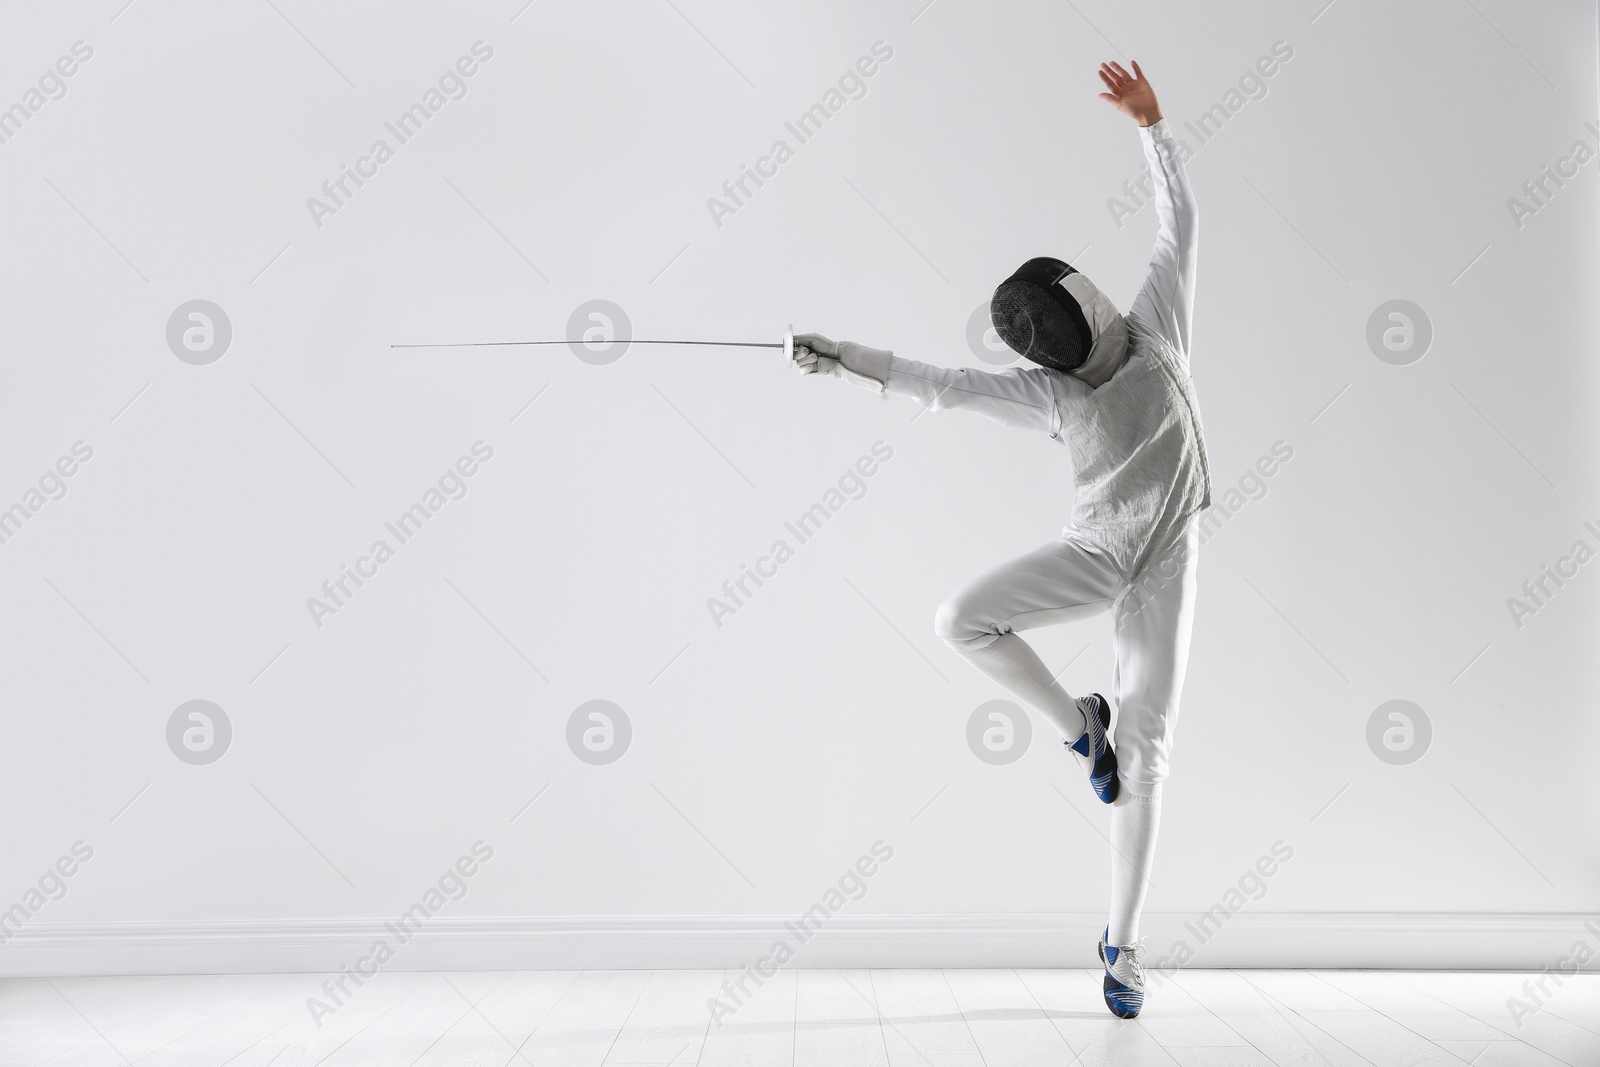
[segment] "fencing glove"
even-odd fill
[[[855,384],[880,393],[886,389],[891,351],[874,349],[852,342],[835,342],[822,335],[806,333],[795,335],[793,363],[798,372],[805,375],[817,374],[843,378]]]

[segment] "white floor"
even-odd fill
[[[1498,973],[1307,971],[1188,971],[1150,991],[1145,1016],[1134,1022],[1115,1021],[1102,1007],[1098,972],[1074,970],[783,971],[716,1026],[706,1003],[735,972],[683,971],[392,973],[369,979],[317,1024],[307,1007],[330,976],[305,974],[0,980],[0,1065],[301,1065],[628,1065],[968,1067],[1075,1064],[1322,1067],[1450,1064],[1590,1067],[1600,1063],[1600,975],[1578,976],[1546,996],[1536,1014],[1515,1021],[1506,1003],[1530,976]]]

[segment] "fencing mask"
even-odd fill
[[[998,335],[1014,351],[1041,366],[1074,375],[1092,386],[1103,385],[1122,364],[1127,348],[1127,325],[1113,303],[1084,275],[1060,260],[1044,257],[1029,260],[997,288],[991,302],[991,321]]]

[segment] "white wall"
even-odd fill
[[[1125,307],[1142,281],[1154,211],[1115,221],[1108,202],[1143,164],[1133,125],[1095,98],[1097,61],[1137,55],[1186,142],[1203,219],[1194,365],[1219,497],[1281,440],[1294,454],[1205,546],[1194,647],[1149,909],[1157,956],[1280,840],[1294,852],[1200,958],[1227,962],[1553,963],[1599,906],[1596,643],[1600,562],[1589,562],[1519,627],[1506,602],[1579,541],[1600,550],[1595,418],[1596,163],[1517,221],[1507,199],[1596,133],[1594,4],[1450,3],[821,3],[761,11],[714,0],[379,5],[104,3],[10,12],[0,44],[0,106],[16,101],[78,40],[94,54],[0,149],[6,387],[0,397],[0,506],[10,506],[79,440],[94,454],[0,549],[1,800],[7,813],[0,908],[11,907],[79,840],[94,852],[0,952],[4,972],[338,966],[480,839],[495,850],[401,965],[740,964],[880,839],[894,855],[798,961],[1086,961],[1106,901],[1105,816],[1041,720],[1017,763],[986,765],[966,744],[968,716],[999,693],[932,636],[934,607],[976,571],[1055,535],[1070,510],[1070,463],[1054,442],[796,376],[769,350],[635,348],[603,367],[558,348],[391,351],[392,342],[562,337],[578,305],[600,297],[624,307],[637,336],[775,340],[786,322],[946,364],[986,367],[965,342],[969,316],[1025,257],[1072,257]],[[315,626],[306,601],[369,545],[479,440],[494,456],[342,609]],[[1037,635],[1072,692],[1109,687],[1111,637],[1104,621]],[[567,746],[568,716],[595,698],[625,709],[633,740],[617,763],[589,766]],[[1421,306],[1434,336],[1420,361],[1390,366],[1367,346],[1368,317],[1394,298]],[[223,708],[234,733],[221,760],[195,767],[168,748],[168,718],[195,698]],[[1433,739],[1419,762],[1391,766],[1368,748],[1368,718],[1396,698],[1424,709]],[[222,359],[192,366],[168,348],[167,319],[194,298],[221,306],[233,331]],[[494,53],[407,145],[383,128],[479,40]],[[809,544],[783,529],[880,440],[893,455]],[[881,40],[894,53],[807,145],[784,129]],[[1203,147],[1183,124],[1218,102],[1277,41],[1293,54]],[[782,537],[797,551],[738,613],[714,625],[706,600]],[[719,228],[705,202],[781,137],[796,154]],[[314,222],[306,200],[381,137],[398,150],[336,213]]]

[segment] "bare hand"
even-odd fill
[[[1099,94],[1100,99],[1106,100],[1120,111],[1136,120],[1140,126],[1150,126],[1162,118],[1156,95],[1135,60],[1131,76],[1118,62],[1103,63],[1099,70],[1099,76],[1109,91]]]

